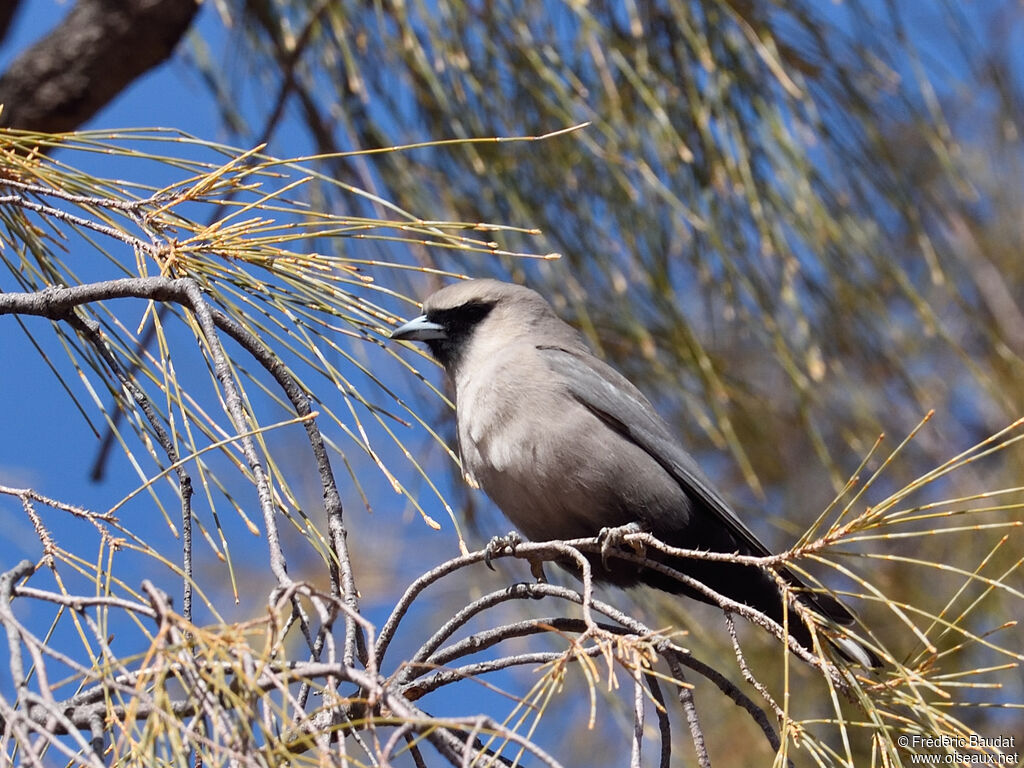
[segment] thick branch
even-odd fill
[[[2,42],[6,36],[12,20],[20,5],[20,0],[0,0],[0,42]]]
[[[61,23],[48,35],[24,51],[0,78],[0,103],[4,104],[0,126],[45,132],[61,132],[73,130],[94,115],[135,79],[168,58],[190,25],[199,7],[196,0],[78,0]]]

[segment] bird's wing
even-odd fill
[[[555,376],[560,377],[572,397],[620,434],[645,451],[673,478],[695,503],[697,509],[708,512],[730,532],[742,555],[771,556],[771,552],[737,516],[700,469],[693,458],[682,447],[645,397],[620,373],[592,355],[553,346],[537,346],[538,351]],[[823,594],[805,593],[806,599],[823,614],[840,623],[852,622],[853,616],[835,599]],[[786,569],[780,569],[780,573],[794,586],[806,588],[796,576]]]
[[[557,347],[538,347],[547,364],[564,382],[572,397],[620,434],[640,447],[668,472],[697,503],[713,513],[735,537],[746,555],[769,556],[770,552],[735,514],[700,469],[694,460],[671,435],[667,426],[642,394],[623,376],[593,355],[584,355]]]

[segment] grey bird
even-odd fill
[[[633,383],[591,353],[580,333],[559,318],[544,297],[526,287],[487,279],[458,282],[434,293],[423,304],[423,314],[392,331],[391,339],[425,342],[448,376],[455,392],[459,446],[464,470],[527,538],[537,541],[594,537],[623,525],[649,533],[672,547],[767,557],[770,552],[732,510]],[[780,591],[773,577],[757,566],[674,557],[651,551],[647,555],[702,583],[715,592],[756,609],[782,625],[784,608]],[[594,578],[625,587],[644,584],[714,604],[708,596],[666,575],[614,557],[591,556]],[[852,625],[854,616],[835,598],[808,590],[792,572],[782,567],[777,572],[796,589],[803,604],[840,625]],[[826,636],[844,658],[869,668],[881,665],[878,656],[850,638],[833,634]],[[811,634],[794,610],[789,610],[789,632],[800,645],[811,650]]]

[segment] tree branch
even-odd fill
[[[230,417],[241,434],[248,432],[237,395],[231,373],[215,330],[221,330],[250,352],[279,383],[299,416],[308,417],[312,414],[308,396],[291,375],[284,364],[259,339],[228,316],[210,307],[193,280],[150,277],[120,279],[67,287],[52,287],[35,293],[0,293],[0,314],[28,314],[62,321],[79,305],[117,298],[140,298],[181,304],[192,310],[201,326],[232,412]],[[353,619],[358,611],[358,596],[347,548],[341,501],[323,438],[313,419],[309,418],[303,422],[319,470],[333,553],[337,561],[332,567],[332,591],[348,606],[345,617],[346,627],[345,660],[351,665],[357,655],[365,662],[366,656],[362,635]],[[291,583],[278,542],[274,513],[260,465],[250,438],[242,437],[242,444],[257,479],[273,569],[281,588],[287,588]],[[317,658],[323,638],[318,638],[312,654]]]
[[[45,37],[21,53],[0,79],[0,103],[4,104],[0,126],[33,131],[56,133],[74,130],[104,107],[131,82],[169,57],[191,24],[199,8],[197,0],[78,0],[59,25]]]

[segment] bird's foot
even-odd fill
[[[517,546],[522,542],[522,538],[517,532],[513,531],[503,536],[496,536],[491,538],[484,551],[484,561],[486,566],[493,571],[494,569],[492,562],[493,557],[507,549],[510,553],[514,554]],[[531,563],[531,571],[533,571],[533,567]]]
[[[531,572],[537,583],[548,583],[543,566],[543,560],[536,558],[528,558]]]
[[[622,526],[602,528],[599,532],[597,538],[600,545],[601,561],[604,568],[608,570],[608,558],[613,554],[613,550],[622,548],[625,541],[625,537],[630,534],[644,532],[638,523],[633,522]],[[633,542],[630,546],[641,557],[646,555],[646,546],[641,542]]]

